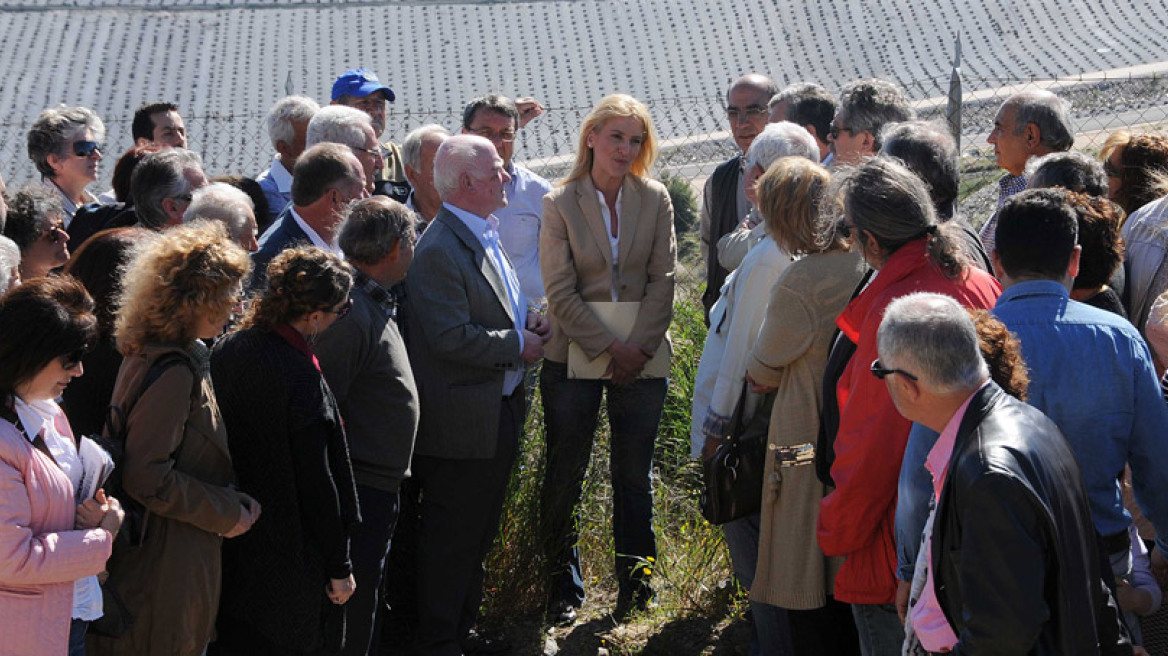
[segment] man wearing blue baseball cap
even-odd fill
[[[332,104],[351,106],[365,112],[371,117],[374,131],[379,138],[385,129],[387,118],[387,103],[395,101],[395,93],[391,88],[381,83],[376,74],[368,69],[360,68],[345,71],[333,84],[331,95]],[[381,143],[383,166],[375,175],[375,195],[384,195],[404,203],[411,193],[411,187],[406,176],[399,146],[389,141]]]

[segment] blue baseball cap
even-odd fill
[[[331,99],[335,102],[341,95],[348,95],[356,97],[364,97],[377,91],[383,91],[388,101],[392,102],[396,99],[393,90],[381,84],[376,74],[368,69],[361,68],[346,70],[334,83],[332,88]]]

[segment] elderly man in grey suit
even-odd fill
[[[446,140],[435,155],[435,184],[444,204],[419,243],[406,285],[411,339],[407,347],[419,391],[421,416],[412,471],[421,489],[418,567],[419,572],[417,654],[458,656],[471,650],[468,643],[481,599],[483,573],[482,562],[496,536],[510,472],[516,455],[524,410],[523,367],[540,359],[551,327],[546,318],[529,313],[513,268],[498,243],[497,220],[492,214],[507,204],[504,187],[509,177],[491,142],[479,136],[460,135]]]

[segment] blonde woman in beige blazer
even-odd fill
[[[666,349],[672,312],[676,255],[671,201],[665,187],[647,176],[657,153],[656,135],[646,105],[625,94],[603,98],[584,120],[574,168],[562,185],[545,196],[540,241],[541,265],[554,332],[546,347],[540,386],[546,424],[547,462],[542,498],[543,533],[550,577],[548,619],[555,624],[571,624],[584,596],[577,543],[576,510],[594,439],[602,397],[606,400],[611,433],[614,547],[619,594],[614,617],[623,621],[634,611],[646,608],[653,596],[649,578],[656,555],[650,477],[654,444],[666,395],[667,379],[645,377],[644,368],[664,342]],[[640,302],[630,335],[622,340],[604,326],[587,302]],[[568,343],[575,342],[589,359],[607,354],[611,359],[605,379],[568,378]]]

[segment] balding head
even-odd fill
[[[730,86],[726,94],[727,111],[731,132],[738,147],[745,153],[749,148],[754,139],[766,126],[769,112],[768,105],[771,98],[779,92],[779,88],[770,77],[756,73],[749,73],[738,78]]]
[[[484,218],[507,204],[503,186],[510,178],[503,167],[503,161],[489,140],[475,135],[456,135],[445,140],[436,152],[434,166],[434,184],[443,201]]]

